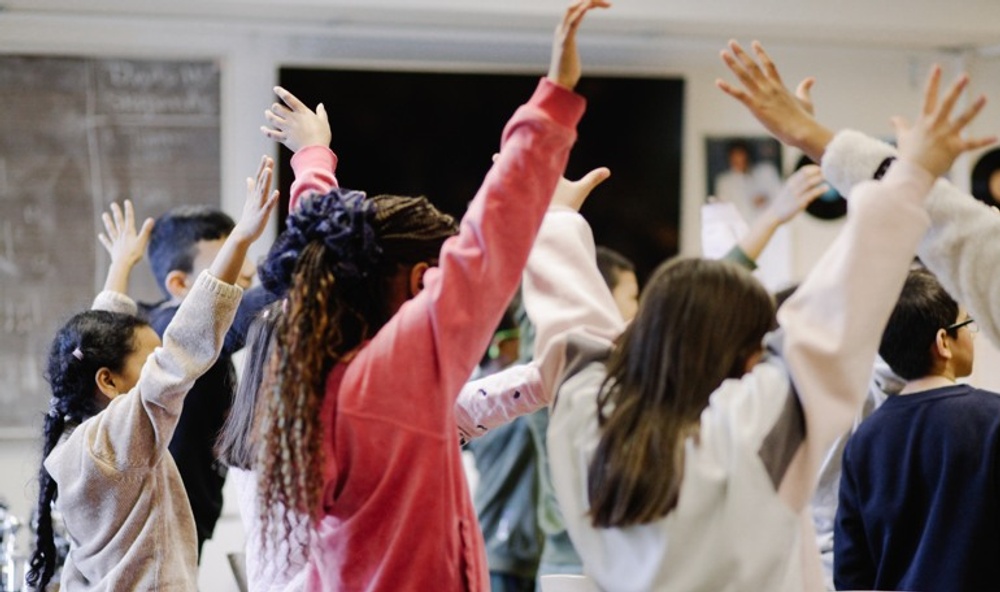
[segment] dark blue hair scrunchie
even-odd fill
[[[289,215],[286,221],[286,229],[276,240],[258,273],[264,287],[275,295],[283,296],[289,289],[297,263],[307,245],[318,241],[323,243],[334,266],[333,271],[337,280],[354,280],[366,278],[378,262],[381,252],[373,225],[376,209],[375,205],[363,192],[346,189],[336,188],[324,195],[316,194],[302,199],[294,212]]]

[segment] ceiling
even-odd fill
[[[601,35],[631,39],[757,37],[792,43],[915,49],[977,49],[988,54],[1000,54],[1000,2],[996,0],[851,0],[835,2],[772,0],[618,0],[610,11],[588,21],[587,27]],[[346,26],[440,30],[547,32],[566,3],[562,0],[209,0],[0,0],[0,19],[5,13],[38,18],[54,17],[163,19],[285,27]]]

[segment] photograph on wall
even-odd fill
[[[707,186],[709,199],[732,203],[748,223],[764,211],[780,190],[782,182],[781,169],[781,144],[775,139],[765,136],[717,136],[706,138]]]

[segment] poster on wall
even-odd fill
[[[781,189],[781,144],[773,138],[766,136],[717,136],[706,138],[707,184],[709,199],[733,204],[747,222],[751,222],[766,208]]]

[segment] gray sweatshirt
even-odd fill
[[[215,362],[241,297],[242,289],[222,282],[203,271],[163,335],[163,343],[146,361],[137,384],[129,393],[113,399],[105,409],[67,434],[43,462],[58,486],[57,508],[62,515],[72,544],[61,577],[62,591],[197,590],[197,543],[194,520],[177,467],[167,450],[186,395],[195,380]],[[97,296],[93,308],[135,314],[135,303],[120,293],[104,292]]]

